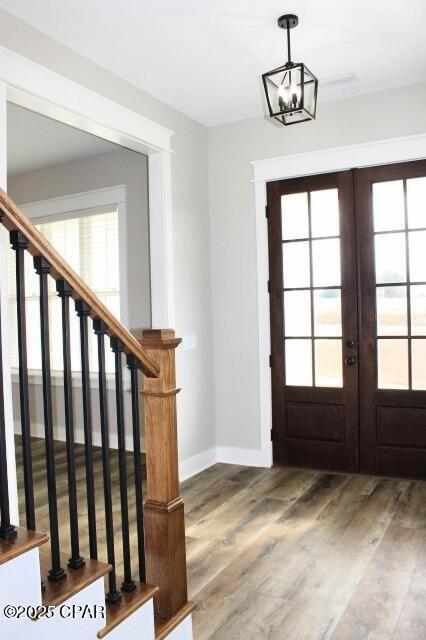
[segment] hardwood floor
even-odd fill
[[[186,506],[188,572],[190,595],[199,604],[193,616],[195,640],[423,640],[426,636],[426,482],[335,474],[285,468],[261,469],[218,464],[182,484],[182,493]],[[38,529],[47,529],[47,515],[43,442],[34,440],[34,459]],[[68,534],[65,447],[57,443],[58,490],[63,550],[67,550]],[[78,485],[82,531],[82,554],[87,553],[87,545],[83,449],[77,445]],[[96,453],[97,514],[101,541],[100,560],[104,557],[103,513],[100,460]],[[112,464],[117,533],[118,574],[122,572],[119,530],[118,472],[116,454]],[[135,550],[133,478],[129,453],[129,490],[132,525],[132,546]],[[20,494],[22,499],[22,470],[19,466]]]

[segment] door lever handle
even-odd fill
[[[356,362],[356,358],[352,356],[348,356],[350,357],[346,357],[344,363],[348,366],[353,366]]]

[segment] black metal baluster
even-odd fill
[[[20,412],[21,420],[22,443],[26,522],[27,529],[36,530],[34,497],[31,440],[31,429],[29,403],[28,365],[27,354],[27,331],[25,293],[25,252],[28,246],[28,240],[23,234],[15,230],[10,233],[11,244],[16,253],[16,288],[17,322],[18,353],[19,365]]]
[[[49,331],[48,286],[47,277],[51,270],[50,264],[40,256],[35,256],[34,261],[34,266],[40,281],[40,312],[41,334],[42,380],[45,433],[46,467],[47,475],[51,552],[52,566],[48,574],[49,580],[58,581],[67,576],[64,570],[60,565],[60,551],[58,521],[56,478],[53,427],[52,406],[51,373]]]
[[[7,459],[5,414],[4,403],[4,392],[2,336],[1,323],[1,300],[0,303],[0,513],[0,539],[11,539],[17,536],[17,531],[10,521],[9,489],[8,482]]]
[[[135,485],[136,511],[138,546],[139,574],[139,578],[141,582],[146,582],[144,535],[143,504],[142,477],[142,466],[140,440],[139,396],[138,383],[138,376],[139,364],[136,358],[131,355],[127,355],[127,365],[130,371],[131,382],[132,416],[134,463]]]
[[[93,322],[95,333],[98,339],[99,392],[100,414],[102,445],[102,456],[106,530],[106,534],[108,563],[112,565],[112,570],[109,574],[109,590],[106,596],[107,601],[112,602],[117,602],[121,597],[121,593],[117,590],[116,583],[113,517],[111,486],[110,457],[109,440],[109,429],[106,380],[105,361],[105,352],[104,337],[107,331],[105,323],[96,318]]]
[[[58,280],[56,284],[58,295],[61,300],[62,322],[63,364],[64,386],[64,403],[67,457],[67,468],[70,526],[71,556],[68,562],[68,567],[75,569],[81,568],[85,563],[84,559],[80,556],[79,541],[78,512],[76,478],[76,470],[74,444],[74,425],[73,392],[71,354],[70,315],[69,305],[72,289],[70,285],[63,280]]]
[[[75,304],[77,314],[80,320],[80,339],[82,382],[83,415],[85,448],[86,485],[87,499],[88,523],[90,554],[90,559],[97,559],[97,545],[95,495],[93,464],[92,431],[92,417],[89,360],[88,323],[88,318],[90,314],[90,309],[88,305],[81,300],[77,300]]]
[[[129,535],[129,525],[128,504],[125,436],[124,411],[123,392],[122,357],[123,349],[123,345],[117,338],[113,337],[110,341],[112,350],[115,357],[115,380],[116,402],[117,431],[118,443],[119,467],[120,494],[121,502],[122,537],[123,551],[124,581],[121,586],[122,590],[128,592],[134,590],[136,586],[131,576],[130,540]]]

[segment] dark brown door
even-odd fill
[[[359,170],[355,172],[355,190],[359,252],[360,312],[360,396],[361,470],[383,474],[426,477],[426,160]]]
[[[273,447],[275,462],[315,467],[396,475],[426,477],[426,160],[268,183],[268,228],[270,257],[271,349],[273,404]]]
[[[270,270],[270,301],[271,319],[274,458],[276,462],[344,470],[358,470],[359,445],[357,349],[357,290],[352,171],[269,183],[267,187]]]

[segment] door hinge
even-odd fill
[[[271,441],[274,441],[274,431],[272,428],[270,431],[270,437]]]
[[[268,280],[267,285],[267,290],[269,294],[271,291],[271,284],[270,280]]]
[[[267,205],[265,205],[265,214],[266,218],[269,218],[269,206]]]
[[[272,355],[269,355],[269,367],[272,367]]]

